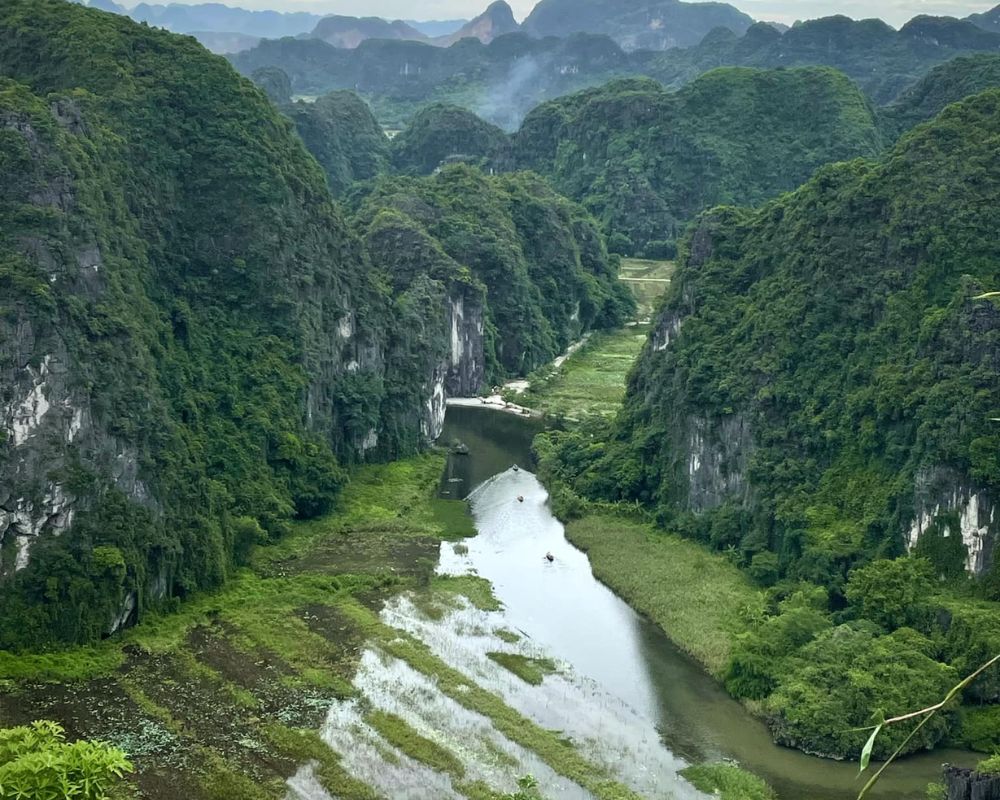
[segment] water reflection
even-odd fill
[[[666,748],[691,762],[731,757],[768,780],[784,800],[842,800],[855,796],[861,785],[856,765],[820,759],[774,745],[763,723],[750,715],[698,666],[676,648],[656,626],[640,617],[593,577],[587,557],[565,541],[563,527],[549,512],[542,487],[527,470],[511,471],[512,464],[531,465],[530,443],[540,423],[484,409],[449,408],[443,442],[459,439],[471,448],[467,456],[451,456],[443,489],[453,497],[470,495],[479,535],[467,542],[468,553],[459,557],[450,547],[442,550],[442,570],[476,572],[491,581],[509,619],[539,645],[634,708],[658,727]],[[871,797],[887,800],[922,797],[927,784],[940,780],[942,762],[970,765],[976,757],[968,752],[939,750],[896,764]],[[556,557],[551,565],[543,557],[548,550]]]
[[[527,418],[494,410],[460,407],[452,407],[447,410],[446,422],[439,444],[450,447],[458,442],[467,445],[468,455],[449,455],[441,490],[442,497],[453,499],[464,499],[476,487],[488,479],[507,470],[516,464],[530,469],[534,465],[530,446],[534,437],[545,428],[544,423],[536,418]]]

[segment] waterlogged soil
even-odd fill
[[[557,800],[704,799],[679,773],[692,762],[733,756],[774,782],[783,800],[832,800],[854,795],[856,767],[827,763],[771,746],[765,730],[651,626],[593,578],[587,557],[568,543],[531,468],[530,442],[538,423],[473,409],[451,409],[446,433],[469,443],[470,455],[423,459],[361,472],[347,491],[343,516],[315,524],[218,595],[189,602],[180,614],[133,633],[122,666],[108,675],[71,683],[5,682],[0,690],[0,725],[51,717],[63,723],[72,737],[109,740],[128,751],[138,769],[122,797],[155,800],[500,800],[525,774],[536,777],[543,797]],[[914,797],[935,777],[939,756],[907,761],[905,778],[889,777],[880,798]],[[459,544],[431,500],[437,492],[451,499],[470,498],[477,534]],[[410,498],[398,512],[384,507],[385,492],[395,489]],[[383,497],[370,515],[363,510],[370,497]],[[447,579],[434,573],[487,579]]]
[[[479,535],[465,542],[460,551],[443,547],[440,570],[457,574],[472,571],[491,582],[497,597],[504,605],[505,625],[533,646],[525,655],[552,658],[567,665],[629,711],[633,731],[654,730],[656,746],[678,758],[694,762],[731,760],[767,779],[782,800],[845,800],[856,796],[860,788],[857,764],[820,759],[774,745],[765,725],[732,699],[701,667],[677,649],[655,625],[642,618],[593,577],[588,558],[566,540],[563,527],[550,513],[544,488],[525,468],[513,469],[514,459],[493,456],[494,475],[469,495]],[[908,800],[924,796],[927,784],[940,781],[942,762],[971,766],[976,756],[964,751],[939,750],[905,759],[892,767],[870,796],[884,800]],[[465,439],[493,428],[494,422],[472,409],[450,409],[446,435]],[[602,745],[625,756],[635,748],[652,745],[624,738]],[[612,728],[592,704],[577,719],[598,713],[601,737]],[[571,723],[550,717],[543,724],[572,731]],[[550,711],[551,707],[539,701],[535,708]],[[556,677],[546,677],[542,686],[551,685]],[[587,734],[577,734],[578,741],[587,742]],[[519,700],[503,694],[516,707]],[[647,755],[647,763],[656,763],[654,755]]]

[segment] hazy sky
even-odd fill
[[[961,17],[992,8],[1000,1],[950,0],[729,0],[732,4],[758,19],[788,22],[839,13],[858,18],[878,16],[897,26],[918,14],[948,15]],[[428,20],[471,17],[481,12],[490,0],[343,0],[221,0],[227,5],[249,8],[306,11]],[[537,0],[508,0],[518,18],[524,18]],[[202,2],[206,0],[146,0],[150,2]],[[135,5],[140,0],[117,0],[128,6]]]

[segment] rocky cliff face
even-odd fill
[[[983,575],[994,562],[1000,524],[995,506],[988,491],[975,485],[970,479],[954,470],[938,467],[920,470],[916,475],[913,501],[914,519],[906,534],[906,543],[909,550],[916,548],[925,535],[936,535],[946,539],[953,537],[960,539],[965,553],[964,566],[970,574]]]
[[[977,296],[994,286],[997,245],[992,233],[1000,176],[987,152],[1000,120],[1000,93],[990,90],[951,107],[901,142],[883,163],[827,167],[801,189],[756,211],[722,208],[704,214],[687,241],[682,264],[630,386],[619,435],[632,449],[600,469],[626,473],[637,496],[653,497],[695,533],[721,547],[737,547],[748,563],[758,552],[772,551],[788,574],[841,578],[860,560],[912,551],[931,559],[941,575],[991,573],[996,564],[1000,440],[995,422],[1000,370],[1000,309]],[[971,194],[964,176],[970,169],[983,178]],[[959,149],[948,153],[938,149],[946,140]]]
[[[483,380],[483,289],[468,278],[415,271],[388,291],[383,274],[332,202],[321,170],[261,93],[191,41],[64,2],[15,0],[0,7],[0,73],[14,77],[0,79],[0,647],[34,646],[52,640],[87,641],[113,633],[165,599],[221,583],[254,541],[282,536],[290,519],[320,515],[334,503],[346,463],[412,453],[439,434],[447,391],[474,391]]]

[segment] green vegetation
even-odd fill
[[[0,130],[2,183],[9,188],[0,207],[0,281],[18,290],[4,293],[2,364],[13,398],[25,396],[34,380],[22,365],[54,364],[45,388],[51,410],[15,459],[12,439],[0,445],[5,496],[29,499],[44,525],[57,498],[88,500],[72,518],[73,536],[41,536],[26,567],[8,582],[0,600],[0,642],[6,648],[36,647],[48,641],[88,642],[112,632],[137,614],[172,606],[178,597],[221,585],[243,562],[253,542],[282,537],[291,519],[315,517],[331,509],[346,478],[341,465],[369,456],[411,453],[419,434],[418,403],[392,406],[382,381],[384,337],[393,316],[377,274],[357,267],[365,258],[331,203],[318,166],[261,93],[193,41],[68,3],[15,1],[0,10],[0,106],[10,123]],[[348,369],[353,350],[338,333],[343,314],[357,320],[354,333],[373,342],[373,358],[355,373]],[[13,563],[16,536],[6,536],[4,569]],[[381,434],[375,453],[363,446],[373,428]],[[30,452],[29,471],[8,472]],[[418,395],[425,375],[406,376]],[[64,432],[79,423],[75,440]]]
[[[760,613],[763,605],[761,594],[741,572],[722,556],[708,552],[697,544],[657,531],[651,525],[608,513],[593,513],[567,524],[567,538],[589,554],[596,577],[611,587],[637,610],[657,623],[676,645],[699,661],[715,677],[721,676],[727,664],[737,634],[744,629],[746,616]]]
[[[628,258],[622,258],[620,278],[626,282],[636,298],[638,309],[638,319],[643,320],[650,317],[658,310],[661,299],[668,289],[675,270],[675,263],[671,261],[662,261]]]
[[[613,416],[620,408],[625,395],[626,379],[644,344],[648,333],[648,327],[634,326],[607,333],[595,333],[559,367],[548,364],[529,375],[529,388],[515,399],[518,403],[543,412],[547,415],[579,419],[590,415]]]
[[[396,715],[377,710],[369,713],[365,716],[365,721],[370,725],[387,741],[408,756],[438,771],[447,773],[457,780],[461,780],[465,775],[465,769],[460,759],[449,750],[419,734],[404,720]]]
[[[388,143],[361,100],[343,91],[287,109],[327,176],[262,93],[191,40],[58,0],[15,0],[0,10],[0,112],[0,179],[8,188],[0,208],[0,366],[10,407],[39,413],[0,443],[4,537],[0,565],[9,579],[0,599],[0,648],[21,650],[57,642],[92,643],[201,590],[217,588],[236,575],[255,544],[280,540],[294,521],[321,517],[335,507],[350,464],[409,456],[424,447],[437,422],[428,401],[438,391],[473,395],[489,380],[534,370],[591,327],[617,326],[632,309],[591,219],[537,178],[521,175],[491,179],[468,167],[449,170],[435,179],[379,183],[370,196],[354,195],[357,231],[352,231],[329,194],[380,174],[388,165]],[[257,75],[277,97],[284,92],[280,73]]]
[[[899,97],[893,104],[883,109],[882,118],[887,137],[893,140],[917,125],[930,120],[951,104],[990,88],[1000,87],[1000,56],[993,54],[977,54],[958,58],[936,67]]]
[[[0,797],[9,800],[105,800],[127,772],[131,772],[132,766],[121,751],[101,744],[88,742],[66,743],[64,729],[56,723],[43,721],[11,729],[0,730]]]
[[[503,607],[493,593],[492,585],[486,579],[471,575],[452,576],[448,575],[434,577],[431,584],[432,588],[439,593],[462,596],[474,607],[483,611],[498,611]]]
[[[499,128],[484,121],[470,111],[452,105],[432,104],[420,110],[401,133],[392,140],[392,159],[394,167],[403,174],[428,175],[445,164],[460,162],[478,165],[485,170],[505,171],[511,167],[510,142],[505,133]]]
[[[251,568],[241,570],[222,590],[191,597],[176,613],[148,617],[124,636],[91,649],[54,654],[47,678],[73,682],[68,701],[61,685],[40,686],[29,670],[39,663],[35,656],[11,657],[5,691],[23,692],[23,705],[50,705],[62,697],[60,707],[87,738],[113,740],[132,755],[138,767],[139,797],[221,800],[236,795],[257,800],[278,800],[287,794],[285,779],[304,763],[316,762],[316,779],[331,795],[349,800],[378,800],[378,793],[346,772],[338,755],[315,734],[331,703],[360,696],[351,682],[366,643],[432,677],[446,696],[491,719],[502,734],[534,752],[559,773],[585,786],[601,800],[638,800],[637,796],[586,759],[561,734],[541,728],[432,654],[429,648],[403,631],[384,625],[374,610],[385,596],[410,587],[418,604],[448,604],[460,595],[484,611],[500,608],[488,582],[480,578],[432,576],[437,550],[449,531],[437,521],[433,496],[443,469],[443,457],[434,455],[354,469],[336,514],[294,525],[290,535],[277,544],[254,549]],[[501,795],[484,784],[463,782],[464,768],[455,752],[419,733],[398,716],[371,708],[365,718],[386,741],[419,761],[452,776],[457,790],[473,800],[495,800]],[[556,665],[528,658],[519,668],[548,674]],[[71,663],[75,652],[85,653],[93,674],[85,675]]]
[[[635,302],[620,282],[593,220],[578,206],[559,196],[540,178],[527,173],[490,177],[466,165],[454,165],[429,178],[397,178],[381,180],[368,195],[359,191],[353,199],[358,226],[366,228],[366,242],[373,262],[392,274],[393,282],[407,282],[415,272],[461,286],[466,320],[471,319],[477,302],[483,316],[482,346],[486,385],[496,384],[509,375],[523,375],[552,360],[589,329],[618,327],[633,312]]]
[[[776,796],[773,790],[761,779],[733,765],[724,763],[693,765],[680,773],[702,792],[713,794],[723,800],[774,800]]]
[[[381,125],[399,130],[425,106],[439,102],[463,108],[506,130],[515,129],[527,112],[539,103],[634,71],[633,59],[608,37],[578,34],[563,38],[536,39],[520,32],[499,37],[487,45],[469,37],[446,48],[413,41],[369,40],[354,49],[339,49],[319,39],[266,39],[253,48],[229,57],[238,70],[248,76],[263,68],[278,68],[291,77],[294,94],[317,96],[333,90],[347,89],[358,92],[371,105]]]
[[[985,32],[968,22],[946,17],[917,16],[897,31],[879,19],[853,20],[844,15],[804,21],[782,34],[766,23],[754,24],[741,38],[723,31],[714,32],[692,48],[670,50],[657,56],[646,68],[646,73],[670,86],[680,86],[709,70],[722,65],[772,68],[826,65],[842,71],[855,82],[878,104],[889,103],[933,67],[963,54],[973,52],[995,52],[1000,42],[1000,34]]]
[[[327,176],[327,182],[334,196],[342,196],[355,182],[371,180],[388,171],[390,158],[389,140],[365,103],[351,91],[335,91],[322,96],[311,103],[300,101],[282,106],[283,112],[290,117],[308,150],[317,160]],[[272,96],[270,71],[265,76],[255,73],[254,80]]]
[[[445,49],[414,41],[366,41],[355,49],[339,49],[317,39],[271,38],[229,58],[247,76],[263,68],[278,68],[291,77],[296,94],[317,96],[334,89],[356,90],[370,102],[384,126],[398,128],[428,103],[447,103],[460,106],[507,130],[514,130],[530,110],[542,102],[619,77],[646,76],[676,90],[719,66],[773,69],[824,65],[842,71],[879,105],[890,104],[935,66],[969,53],[997,53],[1000,33],[984,31],[969,22],[941,17],[919,16],[898,31],[878,20],[852,20],[842,15],[807,21],[782,33],[768,23],[750,24],[749,17],[721,4],[656,3],[655,13],[663,25],[649,26],[649,2],[639,12],[620,2],[575,2],[569,14],[558,9],[563,0],[544,4],[525,22],[525,31],[561,30],[561,38],[532,38],[522,32],[499,37],[488,45],[465,39]]]
[[[987,774],[1000,774],[1000,756],[994,756],[980,762],[977,767],[978,771]]]
[[[963,709],[960,730],[957,738],[963,746],[980,752],[989,753],[1000,752],[1000,706],[993,706],[975,707]]]
[[[969,555],[958,531],[966,497],[997,491],[996,371],[991,354],[1000,315],[990,304],[972,299],[1000,281],[995,238],[1000,183],[992,153],[1000,126],[1000,92],[990,91],[950,107],[931,123],[915,130],[881,163],[854,162],[821,170],[805,187],[754,212],[722,207],[703,216],[682,250],[680,268],[650,340],[631,376],[624,408],[615,424],[593,422],[541,438],[536,445],[558,509],[586,512],[586,501],[637,505],[663,527],[723,553],[766,589],[766,604],[738,620],[743,631],[715,666],[730,692],[761,709],[778,741],[824,755],[856,758],[877,721],[937,704],[963,678],[1000,651],[995,571],[973,582],[964,571]],[[632,580],[627,569],[611,567],[637,546],[616,524],[587,521],[596,571],[639,608],[651,604],[660,570]],[[903,749],[906,753],[961,736],[955,703],[933,717]],[[1000,694],[995,667],[960,693],[968,705],[997,704]],[[874,757],[884,757],[904,743],[908,726],[893,725],[876,738]],[[912,556],[903,555],[905,536],[921,513],[929,520]],[[997,532],[989,525],[981,534],[987,548]],[[653,545],[634,570],[656,557]]]
[[[531,685],[540,685],[546,676],[556,673],[558,668],[553,660],[545,658],[541,659],[524,656],[520,654],[501,652],[488,652],[487,657]]]
[[[877,154],[883,148],[875,112],[858,88],[842,74],[828,68],[804,68],[778,71],[728,68],[709,72],[676,92],[669,92],[653,80],[632,78],[546,103],[530,112],[513,141],[517,163],[549,177],[561,192],[582,202],[599,219],[609,237],[610,250],[650,258],[673,258],[677,241],[691,219],[706,208],[718,204],[755,204],[797,187],[819,167],[830,162]],[[610,119],[627,120],[625,125],[608,125]]]

